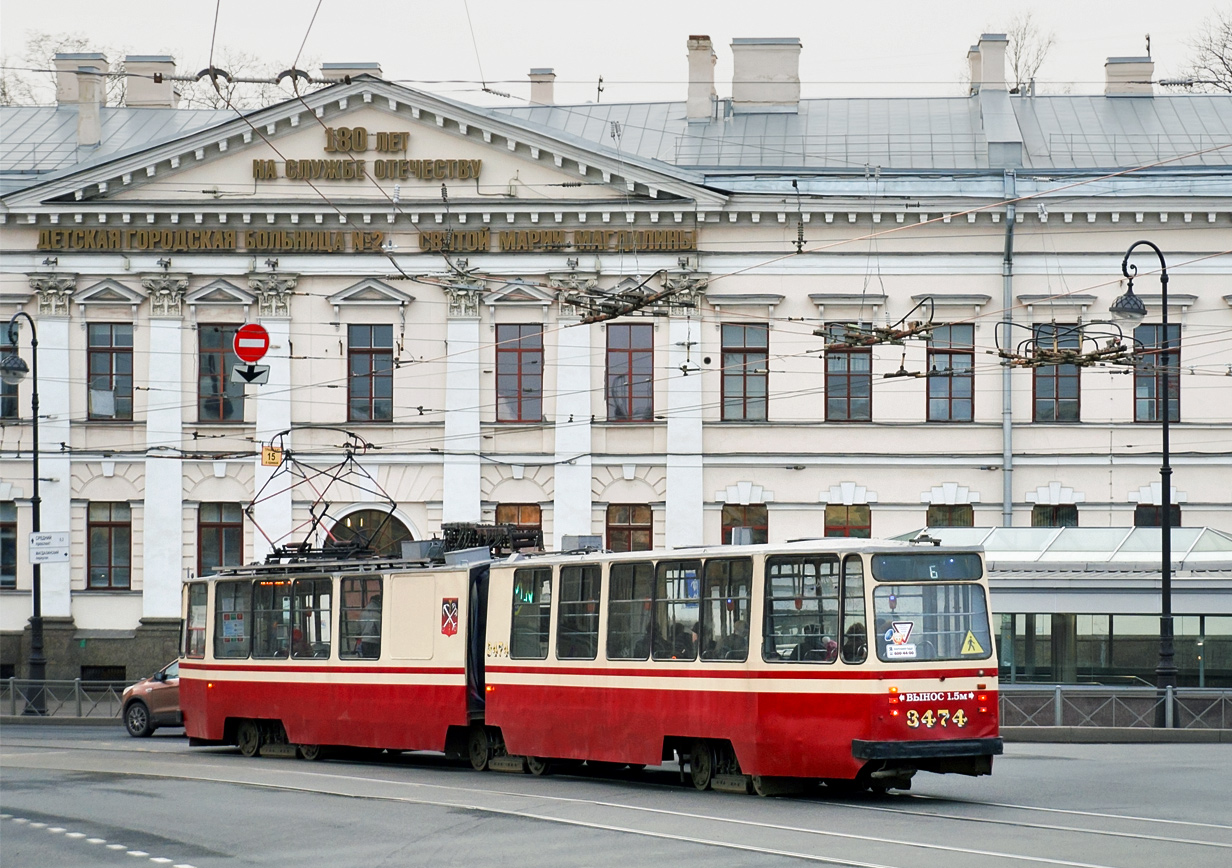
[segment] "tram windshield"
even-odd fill
[[[983,587],[977,584],[930,583],[906,585],[880,584],[874,588],[873,601],[876,629],[872,638],[879,660],[891,662],[914,661],[971,661],[989,659],[993,650],[986,597]]]

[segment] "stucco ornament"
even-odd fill
[[[298,275],[270,273],[249,274],[248,283],[258,298],[258,315],[264,317],[290,317],[289,300],[297,283]]]
[[[72,293],[76,287],[76,275],[45,274],[29,274],[29,282],[39,299],[39,316],[67,316]]]
[[[151,316],[167,318],[181,318],[183,313],[183,303],[188,283],[188,276],[183,274],[154,273],[141,276],[142,286],[148,291],[151,305]]]

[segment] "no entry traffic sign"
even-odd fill
[[[270,341],[268,333],[264,327],[255,323],[248,323],[237,330],[233,341],[234,352],[239,359],[250,364],[257,362],[267,353]]]

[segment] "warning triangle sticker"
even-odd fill
[[[963,655],[981,655],[985,653],[984,650],[975,637],[970,629],[967,633],[960,653]]]

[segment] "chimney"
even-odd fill
[[[713,116],[713,102],[716,96],[714,80],[714,69],[716,57],[710,37],[706,35],[690,35],[687,42],[688,56],[688,89],[686,109],[686,117],[688,121],[707,121]]]
[[[979,92],[981,80],[981,57],[978,44],[970,47],[967,57],[969,64],[969,94],[974,94]]]
[[[1111,97],[1153,97],[1153,60],[1149,57],[1108,57],[1105,66],[1106,83],[1105,95]]]
[[[320,69],[322,78],[331,81],[342,81],[348,77],[354,79],[361,75],[369,75],[380,79],[382,75],[382,70],[379,62],[336,62],[332,63],[322,63]]]
[[[554,84],[555,74],[553,68],[533,68],[528,72],[531,83],[531,89],[530,102],[535,105],[554,105]]]
[[[797,113],[800,96],[799,59],[801,44],[798,38],[738,38],[732,40],[733,64],[732,106],[735,113]]]
[[[179,94],[170,78],[175,75],[176,66],[174,58],[166,55],[126,55],[125,60],[125,70],[128,75],[125,102],[129,108],[177,108],[179,101]]]
[[[92,66],[80,66],[76,73],[78,97],[77,142],[78,147],[95,147],[101,142],[101,108],[103,88],[103,75],[99,68]]]
[[[54,57],[53,62],[56,69],[56,97],[57,105],[76,105],[79,99],[77,70],[80,66],[87,65],[101,69],[108,69],[108,64],[104,54],[93,52],[86,53],[57,53]]]
[[[1008,41],[1005,34],[986,33],[981,35],[978,45],[976,46],[979,56],[980,76],[979,81],[981,89],[1007,90],[1005,69]]]

